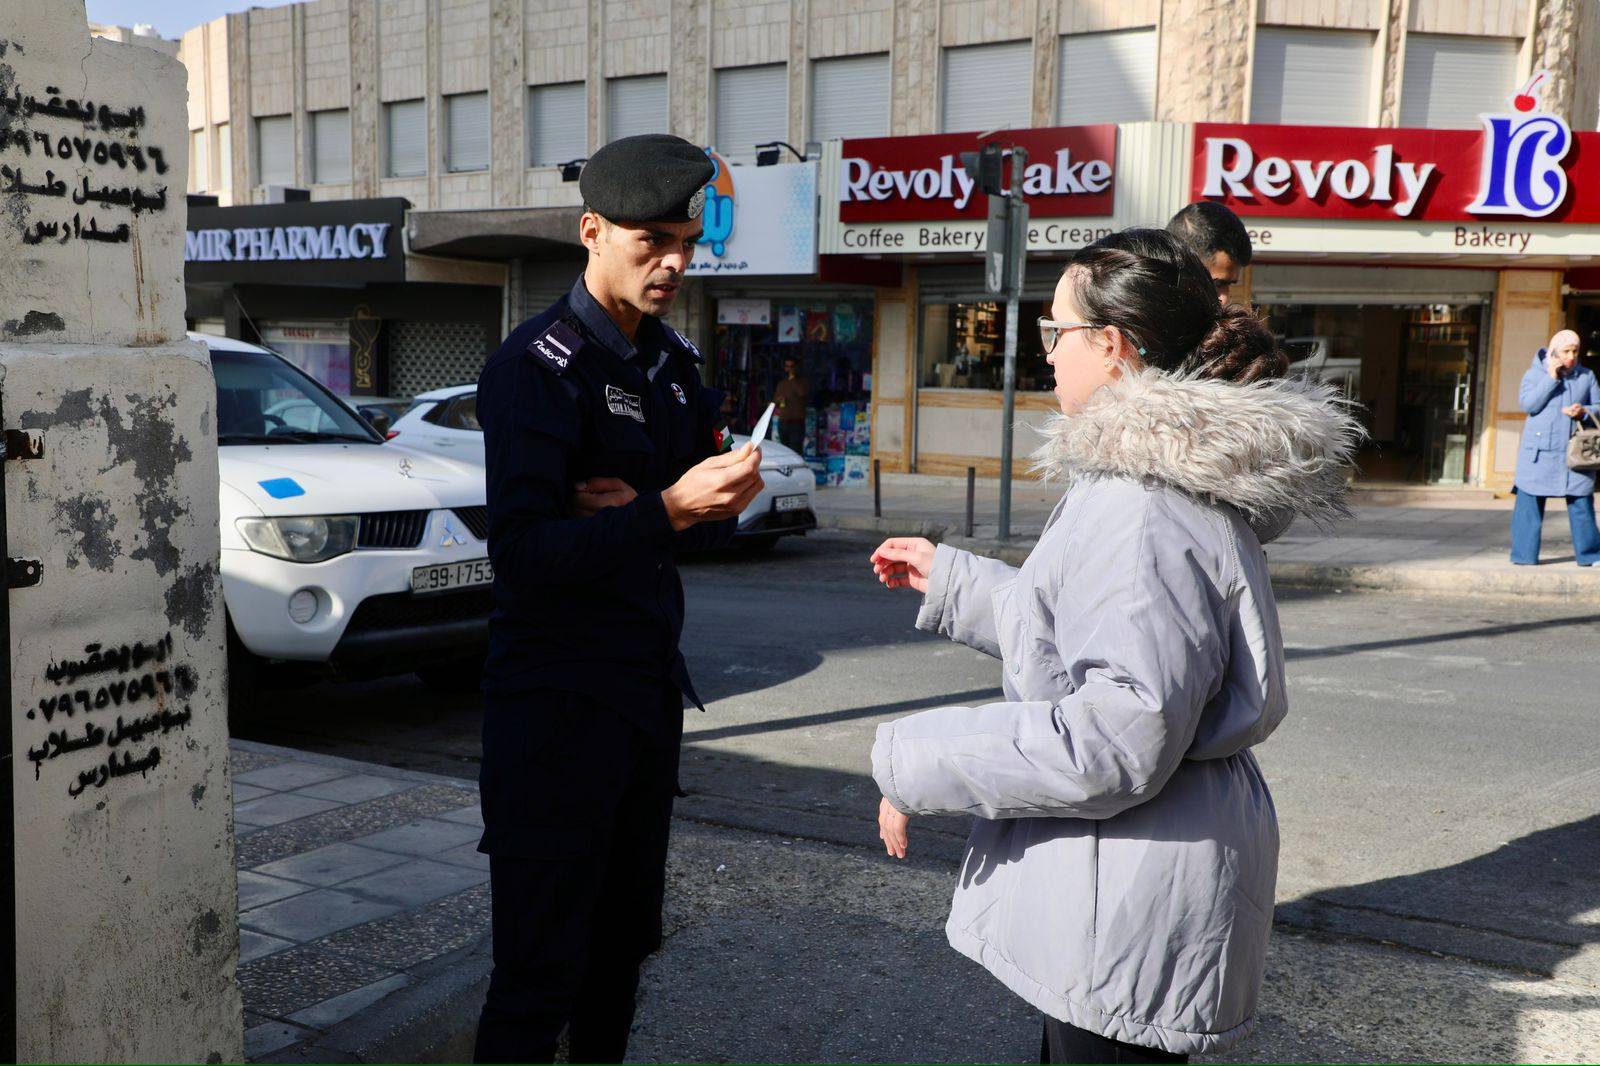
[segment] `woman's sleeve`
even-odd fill
[[[1600,379],[1591,373],[1587,379],[1588,391],[1587,399],[1584,405],[1587,417],[1581,419],[1584,428],[1595,428],[1593,423],[1589,421],[1589,417],[1600,418]]]
[[[1017,576],[1017,570],[1005,563],[941,544],[936,551],[923,604],[916,619],[917,629],[940,634],[997,658],[1001,655],[992,600],[994,591]]]
[[[1084,556],[1073,563],[1072,604],[1059,610],[1055,638],[1071,692],[1059,701],[1003,702],[974,708],[942,707],[879,726],[872,756],[874,776],[883,794],[905,814],[967,814],[992,819],[1041,816],[1108,818],[1142,802],[1160,791],[1190,747],[1204,708],[1221,681],[1226,662],[1225,626],[1218,614],[1227,602],[1183,538],[1146,536],[1147,518],[1140,518],[1137,537],[1114,532],[1081,541]]]
[[[1523,411],[1528,415],[1539,414],[1561,390],[1561,383],[1540,367],[1536,366],[1530,368],[1524,375],[1519,390],[1519,402]]]

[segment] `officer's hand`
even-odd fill
[[[701,522],[721,520],[739,515],[765,486],[760,474],[761,452],[752,442],[732,452],[708,458],[687,471],[677,482],[661,494],[673,529],[679,531]]]
[[[636,498],[637,494],[626,482],[615,478],[596,477],[576,484],[572,500],[572,510],[577,517],[589,517],[605,508],[623,506]]]

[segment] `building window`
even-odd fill
[[[313,182],[319,184],[348,182],[351,177],[351,134],[350,115],[347,109],[311,112]]]
[[[425,102],[421,100],[391,102],[385,105],[386,151],[386,174],[390,177],[417,177],[427,173],[427,139]]]
[[[256,164],[256,184],[260,186],[279,185],[292,185],[295,179],[293,124],[292,117],[286,116],[257,117]]]
[[[529,166],[550,166],[582,158],[587,155],[587,98],[585,82],[529,87],[528,120]]]
[[[446,130],[446,169],[451,172],[479,171],[489,169],[489,109],[487,92],[477,92],[444,96],[444,106]]]
[[[753,162],[756,154],[755,144],[788,139],[788,82],[787,65],[779,64],[722,69],[715,71],[715,89],[713,142],[718,152],[731,163]]]
[[[218,167],[217,189],[230,189],[232,185],[232,157],[231,126],[227,123],[222,123],[215,126],[216,136]]]
[[[1370,124],[1369,104],[1375,36],[1370,32],[1260,27],[1256,37],[1250,121],[1255,123],[1354,126]]]
[[[605,137],[608,142],[632,135],[667,132],[669,124],[667,84],[667,76],[663,74],[609,79],[606,85],[606,122]]]
[[[1156,33],[1153,28],[1067,35],[1060,37],[1056,121],[1064,125],[1142,121],[1155,119],[1155,92],[1157,61]]]
[[[1006,304],[989,300],[943,301],[935,299],[922,305],[919,364],[919,380],[921,388],[966,388],[998,390],[1003,388]],[[1053,369],[1047,364],[1035,322],[1040,317],[1049,315],[1050,301],[1025,299],[1021,302],[1016,369],[1016,386],[1019,391],[1047,390],[1054,387]]]
[[[1478,114],[1504,110],[1514,92],[1519,45],[1515,39],[1411,33],[1407,36],[1403,83],[1400,105],[1400,125],[1408,127],[1451,128],[1478,128]]]
[[[888,136],[890,129],[890,63],[887,53],[817,60],[812,64],[811,81],[810,140],[819,141],[847,138]]]
[[[943,74],[941,86],[943,132],[984,131],[1005,128],[1025,128],[1031,125],[1033,72],[1031,41],[945,48],[943,55]]]
[[[188,188],[190,192],[201,193],[209,189],[206,146],[207,129],[190,130],[190,147]]]

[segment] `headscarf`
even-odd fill
[[[1581,347],[1581,342],[1579,336],[1575,331],[1568,329],[1563,329],[1556,332],[1550,339],[1545,349],[1547,353],[1553,354],[1559,346],[1570,343]]]

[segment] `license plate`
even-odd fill
[[[494,577],[491,561],[485,558],[413,568],[411,586],[413,594],[426,594],[491,584]]]
[[[808,506],[809,497],[804,494],[774,497],[774,511],[779,512],[785,512],[803,510]]]

